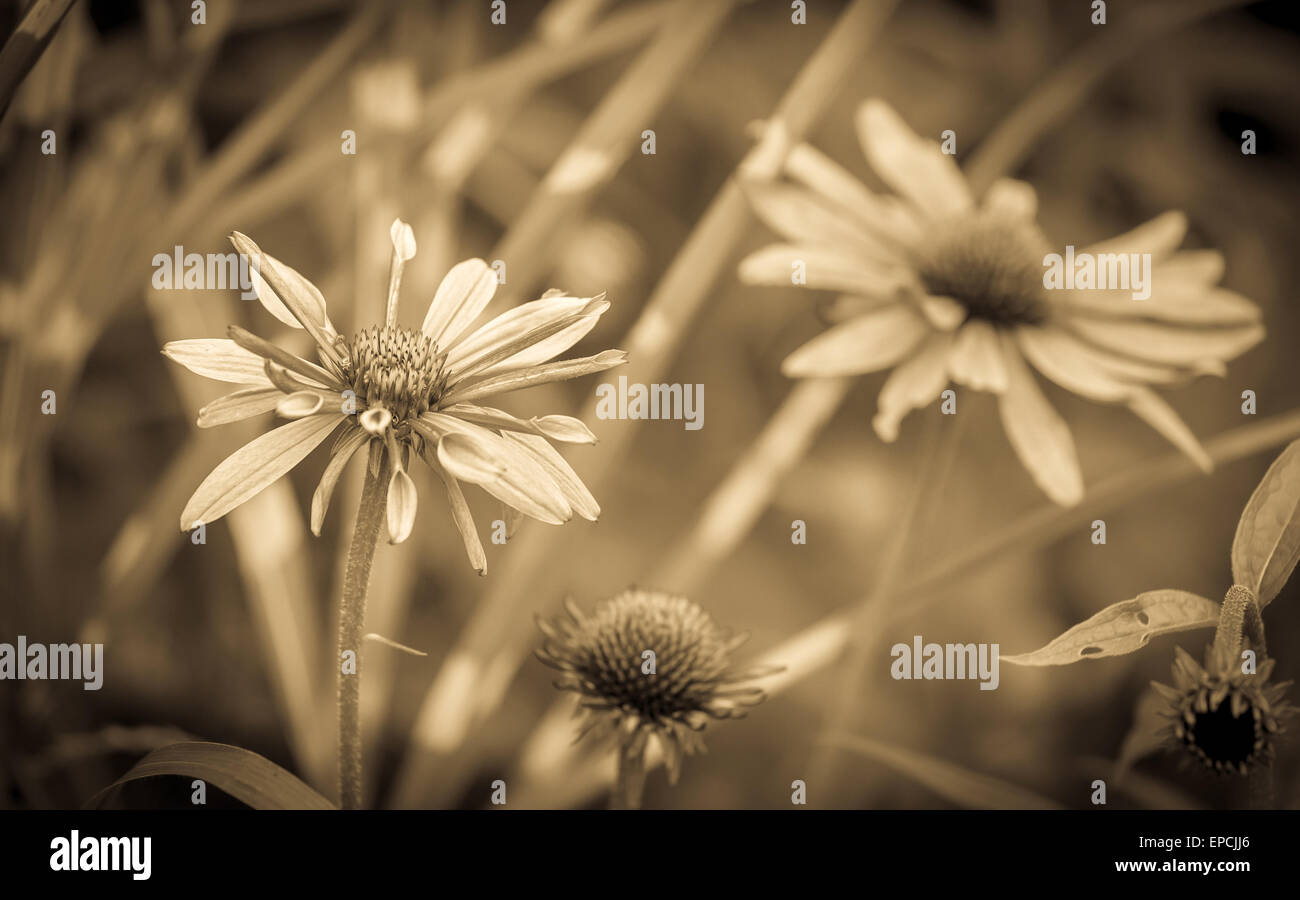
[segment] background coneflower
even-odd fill
[[[585,718],[577,739],[590,735],[597,741],[617,744],[619,770],[611,805],[616,808],[639,808],[645,775],[645,751],[652,735],[662,750],[670,784],[677,784],[683,757],[704,750],[702,733],[710,719],[738,718],[766,698],[763,691],[747,682],[779,670],[771,666],[736,667],[730,657],[748,638],[748,634],[734,635],[718,626],[704,609],[684,596],[632,588],[600,603],[589,617],[570,599],[565,604],[567,615],[537,622],[547,639],[536,655],[545,664],[563,673],[554,686],[580,695],[579,714]]]
[[[784,170],[796,184],[754,180],[747,187],[757,215],[789,242],[765,247],[741,261],[740,278],[754,284],[790,286],[798,269],[807,287],[843,293],[831,314],[836,324],[786,357],[782,371],[793,377],[847,376],[892,369],[879,395],[874,427],[882,441],[895,441],[903,416],[936,400],[949,382],[997,395],[1003,426],[1022,463],[1043,492],[1062,506],[1076,504],[1083,496],[1083,483],[1070,430],[1045,397],[1031,370],[1094,402],[1123,403],[1208,471],[1211,463],[1196,437],[1150,386],[1175,384],[1204,373],[1222,373],[1226,363],[1264,338],[1258,308],[1244,297],[1216,286],[1223,273],[1224,259],[1216,250],[1178,251],[1188,225],[1182,212],[1169,212],[1119,237],[1082,249],[1080,253],[1150,253],[1152,296],[1139,302],[1120,290],[1046,290],[1042,258],[1053,249],[1036,224],[1037,196],[1031,184],[1007,178],[996,181],[978,204],[953,157],[913,132],[887,103],[868,99],[857,114],[857,133],[869,163],[894,194],[877,195],[808,144],[793,149]]]

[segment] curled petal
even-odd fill
[[[199,412],[197,422],[198,427],[205,428],[247,419],[274,410],[285,395],[276,387],[258,387],[235,392],[221,397],[204,406]]]
[[[468,433],[445,435],[437,444],[437,457],[442,466],[456,478],[478,484],[495,479],[506,470],[497,460],[497,447]]]
[[[366,432],[359,428],[353,427],[342,432],[313,496],[311,504],[311,530],[314,535],[319,536],[332,494],[345,467],[355,453],[369,438]]]
[[[388,429],[392,420],[392,413],[384,407],[372,407],[361,414],[358,418],[359,423],[366,432],[375,437],[382,437]]]
[[[281,417],[293,419],[298,419],[313,415],[320,411],[325,402],[319,394],[304,391],[291,394],[287,396],[276,405],[276,413]]]
[[[417,492],[414,482],[404,469],[395,467],[388,488],[386,514],[391,543],[400,543],[406,540],[412,530],[417,510]]]

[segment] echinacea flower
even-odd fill
[[[496,292],[497,274],[478,258],[459,263],[442,279],[419,330],[397,324],[398,295],[404,266],[417,252],[411,227],[397,219],[391,228],[393,254],[385,321],[346,339],[331,323],[322,293],[297,271],[266,253],[237,231],[230,239],[249,260],[255,288],[262,305],[284,324],[306,331],[315,342],[319,363],[303,359],[235,325],[226,339],[177,340],[164,346],[163,353],[198,374],[242,387],[200,409],[198,426],[211,427],[272,411],[292,421],[256,438],[219,464],[199,486],[181,514],[181,530],[215,521],[285,474],[336,431],[330,457],[312,500],[310,529],[318,536],[332,493],[347,462],[363,447],[368,448],[371,474],[380,473],[386,453],[391,475],[387,490],[387,526],[393,543],[409,536],[416,512],[416,491],[407,469],[412,452],[425,460],[445,484],[451,511],[472,565],[482,574],[486,559],[459,482],[475,483],[510,508],[545,523],[560,524],[576,514],[595,521],[600,509],[585,485],[549,441],[594,443],[595,437],[581,421],[562,414],[523,419],[479,403],[498,394],[605,370],[626,361],[624,351],[607,351],[591,357],[549,362],[586,335],[609,305],[603,297],[583,298],[552,291],[507,311],[475,329],[470,328]]]
[[[1238,662],[1219,653],[1211,645],[1206,651],[1206,664],[1203,668],[1181,647],[1175,648],[1175,660],[1172,670],[1174,687],[1152,682],[1154,688],[1166,704],[1164,715],[1170,719],[1167,735],[1172,744],[1186,749],[1196,760],[1217,773],[1247,774],[1253,766],[1269,763],[1273,755],[1276,736],[1282,729],[1281,722],[1297,711],[1283,700],[1290,682],[1268,685],[1276,661],[1270,658],[1261,662],[1253,673],[1245,673]]]
[[[670,783],[678,782],[683,757],[704,750],[702,733],[710,719],[738,718],[766,698],[762,689],[746,683],[775,671],[780,667],[736,667],[730,656],[748,639],[748,634],[734,635],[718,626],[705,610],[686,597],[632,588],[600,603],[588,617],[570,599],[564,604],[568,615],[537,623],[547,639],[535,655],[545,664],[563,673],[554,686],[580,695],[579,714],[585,717],[577,739],[590,735],[598,742],[613,741],[638,758],[654,735],[662,750]]]
[[[832,309],[833,325],[786,358],[782,370],[792,377],[830,377],[892,370],[880,392],[873,426],[882,441],[894,441],[904,415],[935,400],[950,382],[995,394],[1009,441],[1036,483],[1054,502],[1071,506],[1083,497],[1082,479],[1070,430],[1044,395],[1032,371],[1093,402],[1123,403],[1206,470],[1212,464],[1194,434],[1151,386],[1179,383],[1203,373],[1223,374],[1226,362],[1252,347],[1264,336],[1257,307],[1245,297],[1218,287],[1225,261],[1216,250],[1178,251],[1188,224],[1182,212],[1168,212],[1122,236],[1086,248],[1079,254],[1150,254],[1149,298],[1140,300],[1131,290],[1045,288],[1045,255],[1054,251],[1036,224],[1037,197],[1031,185],[1003,177],[977,202],[952,156],[918,135],[884,102],[870,99],[860,107],[855,123],[868,162],[894,194],[876,194],[808,144],[791,149],[784,170],[793,182],[754,181],[746,184],[758,217],[789,241],[761,249],[741,262],[740,277],[749,283],[787,286],[793,283],[844,294]]]

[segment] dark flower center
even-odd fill
[[[650,721],[706,710],[729,669],[726,636],[700,607],[682,597],[637,593],[623,595],[600,606],[585,624],[581,638],[576,640],[572,662],[579,676],[590,686],[591,692]],[[654,672],[649,674],[647,651],[653,651]]]
[[[1214,708],[1205,713],[1197,713],[1186,734],[1186,741],[1200,752],[1212,765],[1238,769],[1251,761],[1259,747],[1257,723],[1253,708],[1249,704],[1240,716],[1234,716],[1231,707],[1231,694]]]
[[[1049,311],[1043,285],[1042,250],[1034,232],[1024,225],[993,216],[976,214],[936,225],[914,261],[925,288],[930,295],[948,297],[965,306],[968,319],[980,319],[1001,327],[1044,324]]]
[[[434,342],[420,332],[402,327],[385,327],[371,326],[356,334],[351,349],[351,383],[358,400],[358,409],[381,406],[389,410],[396,422],[418,416],[428,410],[445,388],[444,354],[440,353]]]

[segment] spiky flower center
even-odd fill
[[[1041,324],[1047,319],[1048,309],[1042,278],[1042,250],[1033,230],[1022,223],[987,214],[974,214],[937,224],[916,254],[915,265],[928,294],[952,298],[965,307],[968,319],[979,319],[1000,327]]]
[[[1243,773],[1266,754],[1268,747],[1268,730],[1265,714],[1247,691],[1232,688],[1225,692],[1201,687],[1186,701],[1181,720],[1175,726],[1175,733],[1200,761],[1216,771]]]
[[[419,416],[436,404],[439,395],[445,388],[444,355],[431,339],[419,332],[401,326],[391,327],[370,326],[355,335],[351,350],[351,383],[361,409],[381,406],[390,412],[395,422]]]
[[[602,603],[583,624],[580,633],[574,637],[571,661],[575,671],[597,697],[652,721],[708,710],[721,683],[727,680],[731,639],[699,605],[684,597],[653,592],[629,591]]]

